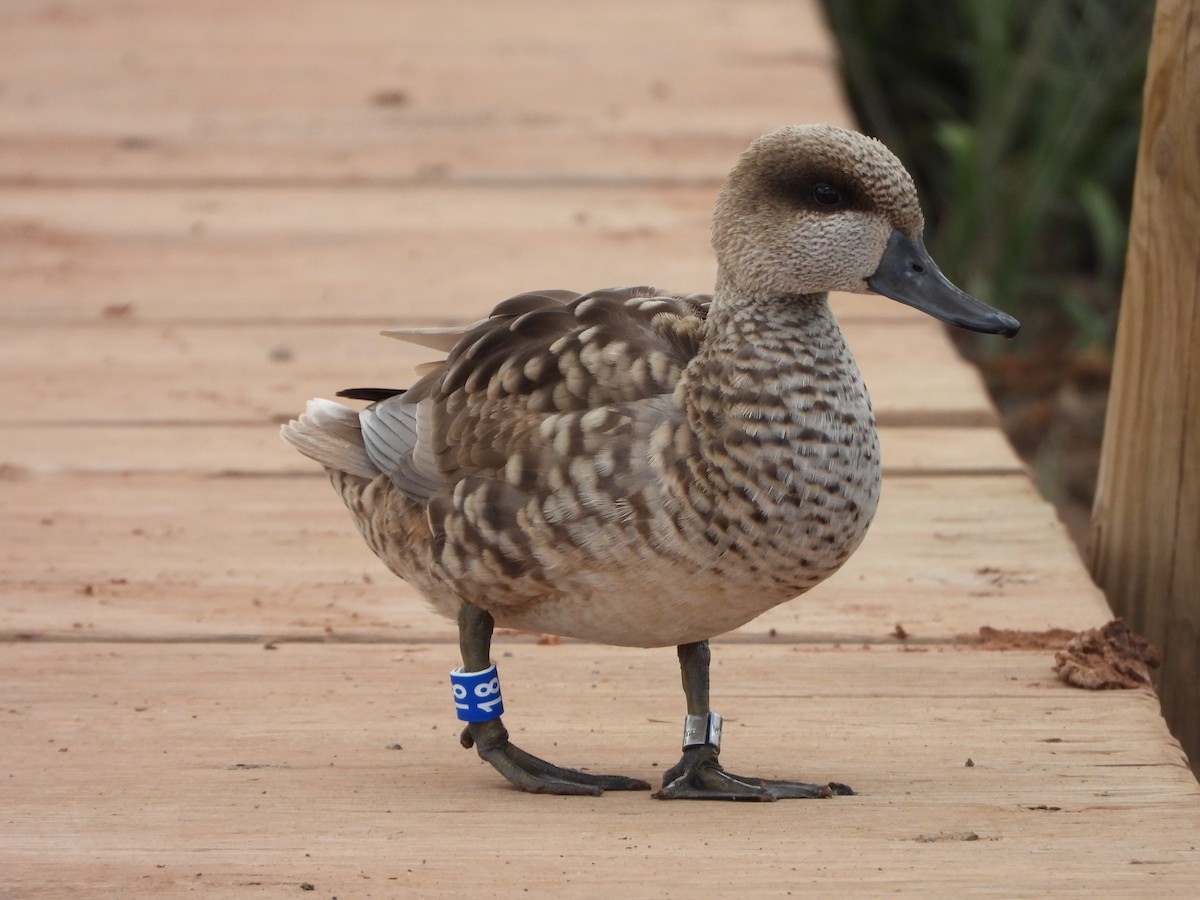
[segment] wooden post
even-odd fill
[[[1092,523],[1091,570],[1117,612],[1165,652],[1160,691],[1165,717],[1196,768],[1200,768],[1200,123],[1200,0],[1159,0],[1150,51],[1127,264],[1104,443]]]

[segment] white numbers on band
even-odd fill
[[[490,681],[475,685],[474,690],[475,695],[482,701],[476,705],[485,712],[492,712],[501,701],[500,696],[500,689],[497,677],[493,677]],[[484,700],[488,697],[495,697],[491,700]]]
[[[456,703],[456,707],[463,709],[470,708],[472,705],[486,712],[492,712],[501,701],[498,677],[494,677],[489,681],[474,685],[473,692],[478,701],[473,704]],[[458,683],[453,683],[453,693],[456,701],[463,701],[468,699],[468,691],[465,685]],[[487,700],[488,696],[494,699]]]

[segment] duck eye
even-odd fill
[[[830,184],[826,183],[817,183],[812,190],[812,197],[819,204],[823,206],[835,206],[841,203],[841,196],[838,190]]]

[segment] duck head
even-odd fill
[[[711,236],[723,280],[744,297],[823,294],[830,291],[882,294],[958,327],[1012,337],[1020,327],[1016,319],[959,290],[944,276],[923,245],[924,222],[912,178],[894,154],[879,141],[858,133],[827,125],[786,126],[755,141],[736,164],[716,203]]]

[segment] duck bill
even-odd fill
[[[875,292],[915,308],[947,323],[982,333],[999,334],[1011,339],[1018,332],[1020,324],[1015,318],[986,304],[958,288],[945,277],[929,254],[920,234],[914,239],[894,229],[876,272],[865,280],[867,285]]]

